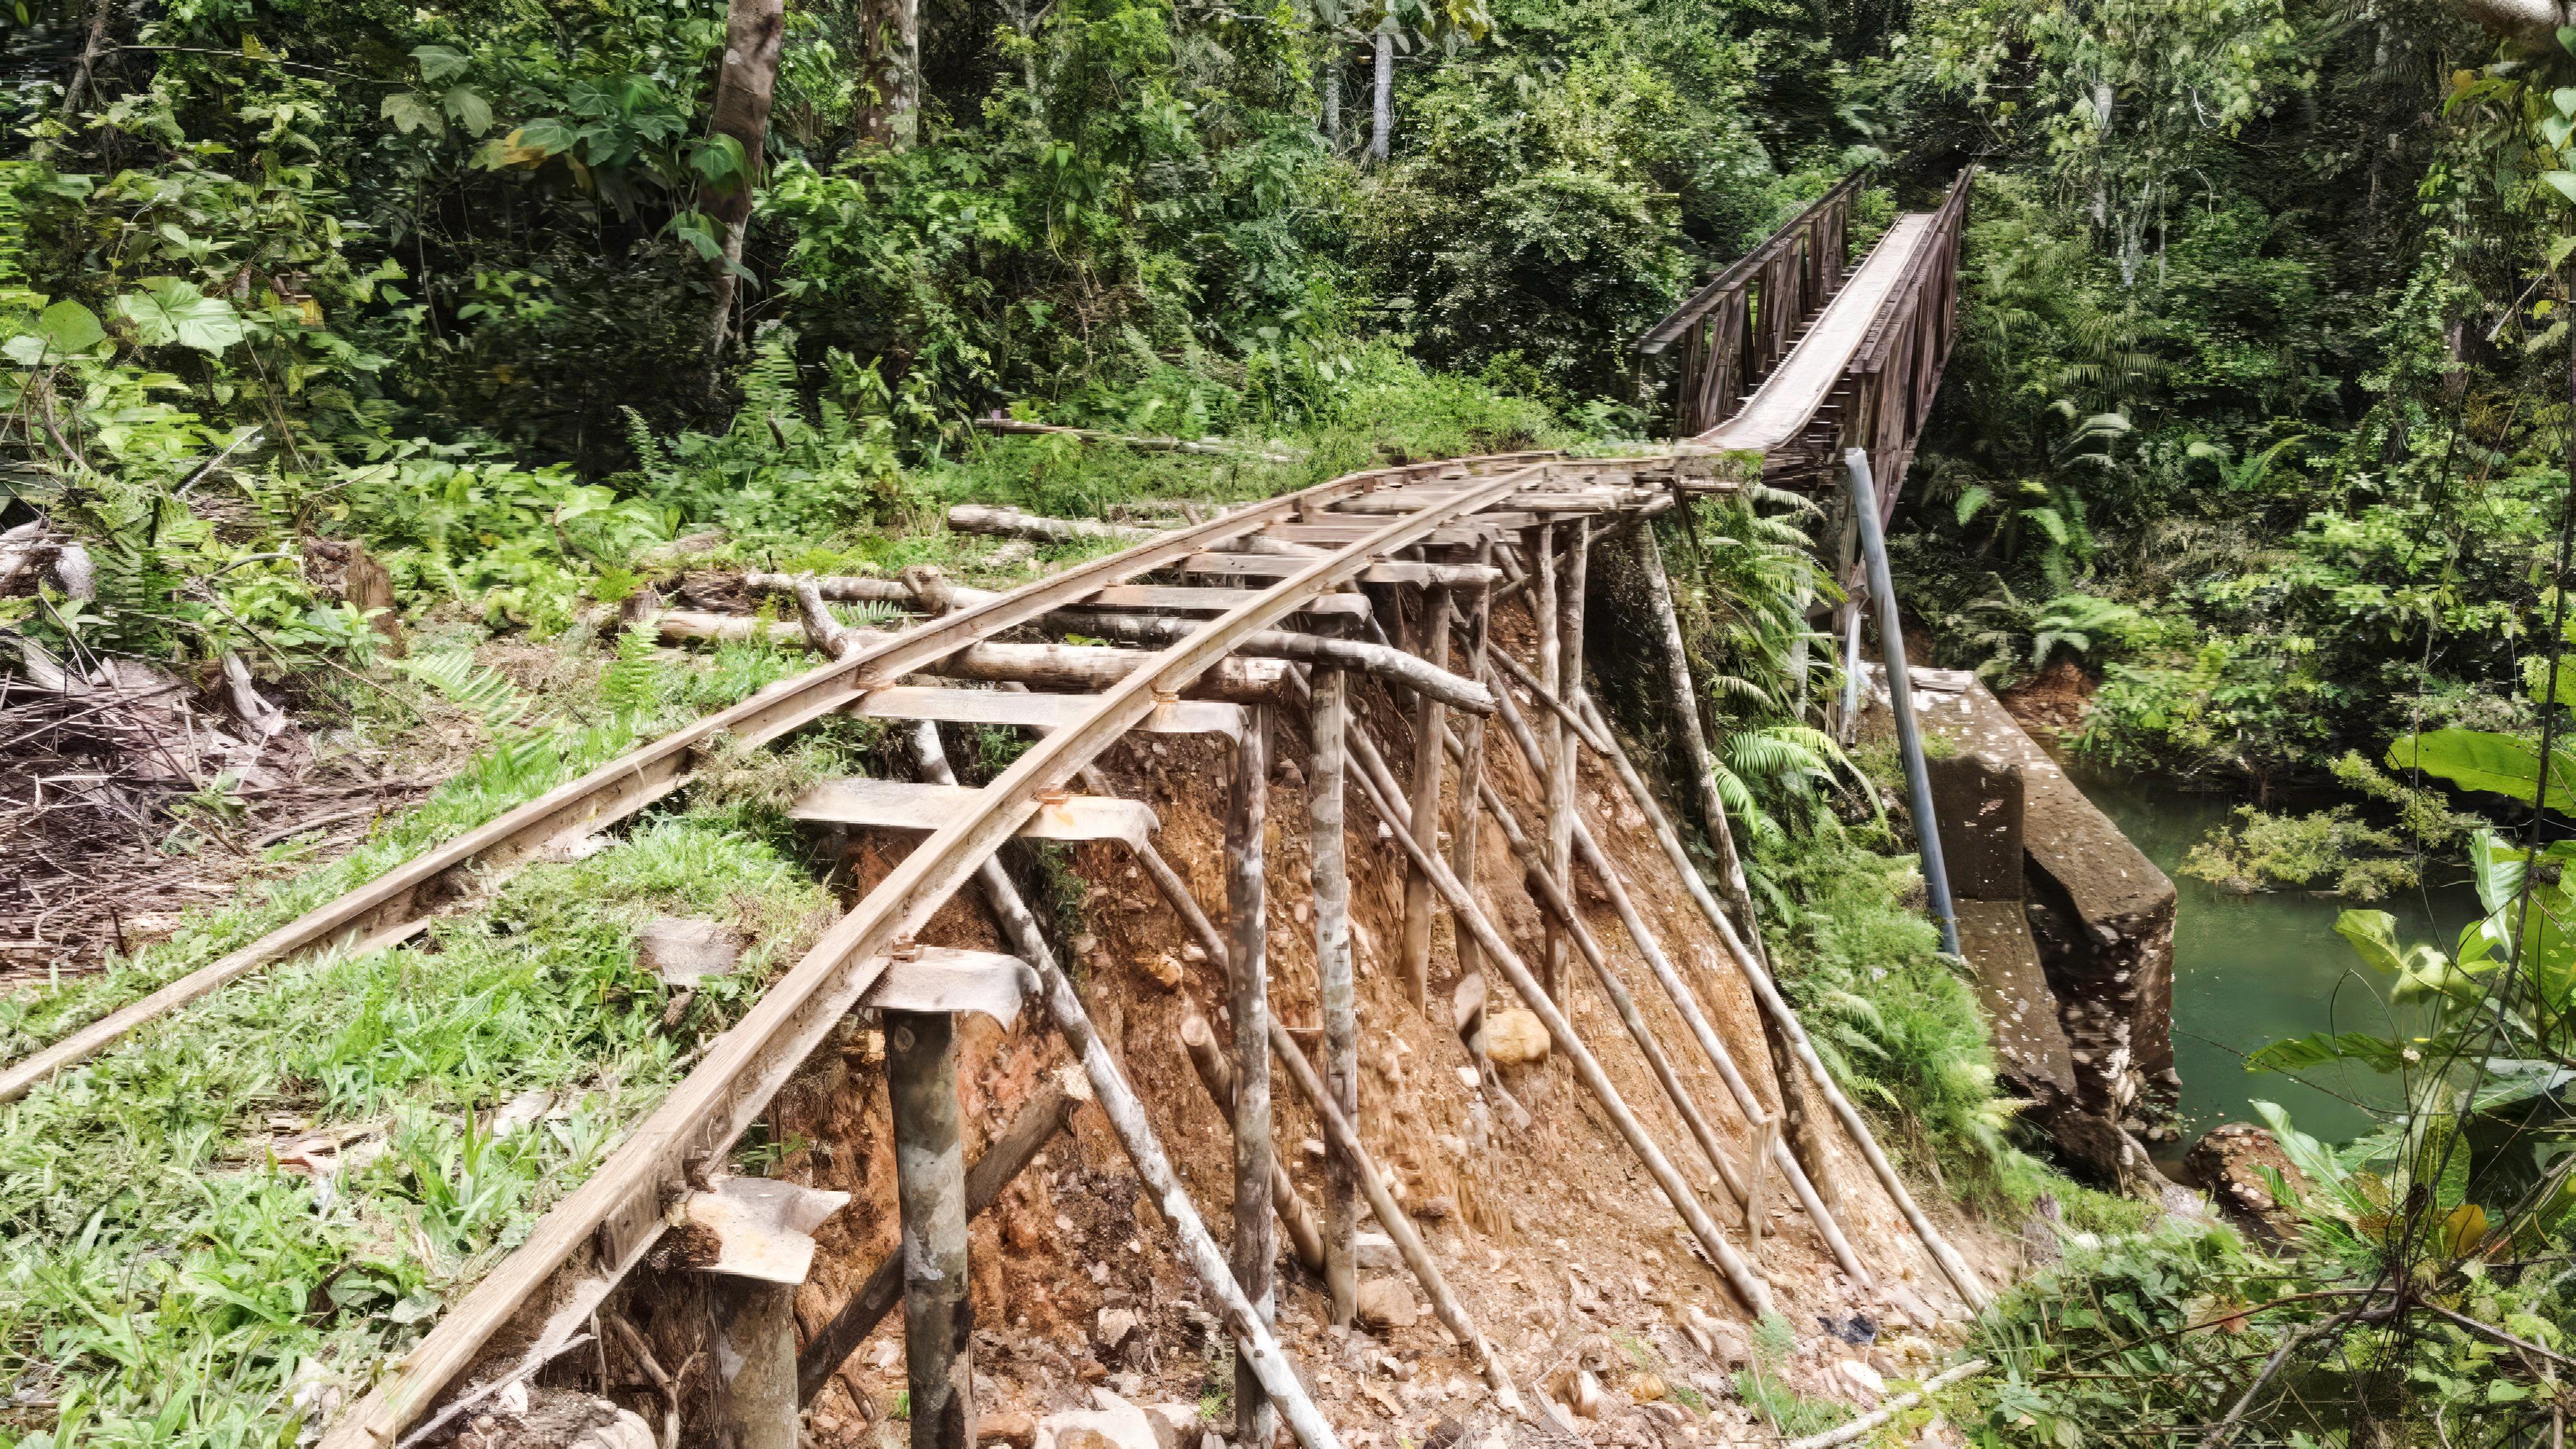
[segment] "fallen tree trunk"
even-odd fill
[[[1051,543],[1111,541],[1125,543],[1143,542],[1159,535],[1162,530],[1087,519],[1058,519],[1001,506],[964,504],[953,506],[946,517],[950,527],[956,531],[1021,538]]]
[[[1065,645],[981,642],[964,647],[917,672],[938,677],[996,682],[1016,682],[1056,692],[1101,692],[1157,658],[1146,651]],[[655,623],[664,641],[738,642],[760,640],[813,647],[804,628],[795,622],[763,622],[754,617],[674,610],[659,615]],[[1271,659],[1228,657],[1211,666],[1185,693],[1188,697],[1242,703],[1265,703],[1278,699],[1287,665]],[[881,637],[874,631],[847,630],[865,643]]]

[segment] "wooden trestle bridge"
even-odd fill
[[[451,901],[555,845],[597,833],[685,786],[715,741],[772,742],[838,711],[915,722],[919,781],[845,781],[808,794],[797,813],[845,827],[910,831],[919,843],[784,973],[605,1161],[327,1430],[325,1449],[393,1449],[549,1360],[673,1225],[691,1224],[721,1241],[717,1272],[784,1245],[792,1297],[799,1236],[835,1204],[721,1175],[730,1149],[854,1007],[885,1010],[896,1108],[914,1443],[972,1449],[963,1289],[969,1200],[994,1188],[964,1180],[946,1023],[958,1009],[1013,1015],[1025,990],[1071,1055],[1239,1349],[1239,1406],[1274,1406],[1306,1449],[1338,1444],[1270,1332],[1273,1184],[1268,1111],[1274,1054],[1324,1123],[1349,1192],[1369,1200],[1445,1323],[1513,1410],[1521,1398],[1356,1140],[1357,1082],[1342,814],[1346,786],[1389,828],[1409,859],[1403,964],[1415,1003],[1424,1004],[1433,910],[1452,913],[1463,968],[1500,975],[1546,1030],[1735,1296],[1762,1312],[1769,1292],[1666,1146],[1652,1138],[1561,1009],[1569,961],[1582,958],[1740,1210],[1775,1170],[1855,1283],[1871,1279],[1669,956],[1633,907],[1574,805],[1575,761],[1589,751],[1618,776],[1766,1015],[1779,1066],[1804,1075],[1962,1296],[1979,1305],[1988,1291],[1916,1207],[1777,990],[1713,786],[1702,791],[1725,866],[1708,885],[1583,686],[1583,594],[1589,557],[1694,492],[1729,488],[1727,454],[1760,453],[1765,476],[1814,474],[1844,445],[1868,449],[1892,499],[1938,380],[1951,333],[1965,177],[1936,212],[1900,217],[1855,269],[1844,255],[1855,182],[1844,183],[1704,289],[1643,341],[1647,353],[1681,348],[1681,445],[1616,459],[1524,453],[1375,469],[1235,509],[995,596],[924,582],[753,579],[797,597],[804,637],[830,661],[614,761],[441,847],[0,1072],[0,1101],[11,1100],[241,976],[317,948],[399,944]],[[1016,836],[1123,839],[1231,982],[1228,1030],[1210,1075],[1231,1097],[1237,1144],[1232,1255],[1199,1218],[1132,1090],[995,853]],[[1267,1013],[1263,848],[1269,717],[1287,708],[1308,714],[1315,937],[1325,1016],[1321,1068]],[[1151,812],[1113,797],[1093,761],[1136,732],[1211,733],[1233,740],[1226,927],[1216,927],[1153,846]],[[1594,875],[1663,992],[1756,1134],[1750,1163],[1717,1138],[1573,904],[1577,866]],[[1479,897],[1473,843],[1485,818],[1509,838],[1552,930],[1539,959],[1525,959]],[[1024,726],[1040,737],[988,786],[957,788],[939,751],[938,721]],[[1399,767],[1348,722],[1351,672],[1378,677],[1412,712],[1414,749]],[[918,939],[942,904],[972,883],[994,913],[1012,956],[942,949]],[[1483,775],[1492,718],[1548,790],[1547,818],[1524,826]],[[1692,686],[1655,548],[1637,550],[1661,599],[1673,708],[1700,752]],[[830,597],[891,597],[922,616],[895,632],[859,632],[835,622]],[[1496,606],[1518,599],[1534,615],[1538,657],[1512,660],[1487,627]],[[805,1349],[806,1395],[868,1328],[847,1314]],[[1326,1214],[1326,1278],[1338,1304],[1350,1293],[1350,1204]],[[785,1424],[739,1426],[744,1443],[795,1445],[792,1394]],[[673,636],[766,626],[667,616]],[[1290,1189],[1279,1198],[1292,1236],[1314,1234]]]

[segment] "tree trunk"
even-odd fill
[[[731,187],[700,189],[699,208],[721,228],[722,248],[714,278],[714,302],[708,328],[708,355],[711,366],[721,358],[730,336],[745,231],[762,165],[767,128],[781,61],[784,0],[730,0],[725,47],[710,126],[713,133],[731,137],[741,145],[744,169]]]
[[[1344,58],[1340,42],[1336,40],[1328,46],[1327,58],[1321,68],[1320,87],[1322,94],[1322,131],[1330,151],[1338,153],[1342,127],[1342,90]]]
[[[865,76],[874,96],[861,115],[860,134],[896,150],[906,149],[918,141],[920,97],[919,0],[866,0],[863,12]]]
[[[1392,36],[1382,32],[1375,37],[1374,74],[1372,100],[1372,127],[1368,153],[1374,161],[1383,162],[1388,159],[1391,141],[1393,69],[1394,50]]]

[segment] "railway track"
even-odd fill
[[[570,781],[0,1070],[0,1103],[19,1098],[246,976],[322,948],[395,946],[527,861],[610,828],[685,787],[718,746],[769,744],[838,712],[921,724],[922,782],[847,780],[808,792],[799,817],[919,837],[892,873],[848,908],[592,1172],[325,1431],[323,1449],[397,1449],[578,1343],[591,1314],[664,1236],[717,1194],[726,1155],[848,1012],[931,955],[959,974],[983,968],[917,938],[961,887],[982,889],[1048,1021],[1065,1040],[1240,1352],[1245,1410],[1275,1406],[1305,1449],[1338,1447],[1267,1325],[1267,1253],[1230,1262],[1180,1186],[1122,1073],[994,858],[1013,837],[1121,839],[1235,983],[1236,1244],[1266,1245],[1270,1225],[1269,1053],[1277,1052],[1329,1124],[1351,1034],[1333,1025],[1335,949],[1348,1012],[1348,944],[1318,945],[1327,1016],[1322,1086],[1299,1045],[1266,1022],[1259,845],[1268,711],[1307,710],[1320,767],[1348,780],[1410,856],[1404,956],[1418,1006],[1434,909],[1453,914],[1463,968],[1495,971],[1533,1008],[1728,1287],[1753,1311],[1768,1311],[1767,1289],[1692,1183],[1721,1180],[1750,1225],[1773,1167],[1855,1283],[1871,1279],[1641,917],[1623,906],[1621,924],[1692,1031],[1684,1048],[1714,1066],[1755,1135],[1751,1174],[1729,1156],[1573,906],[1578,835],[1586,868],[1617,886],[1574,814],[1574,760],[1588,750],[1623,781],[1798,1063],[1775,1055],[1773,1069],[1811,1073],[1933,1262],[1972,1305],[1985,1290],[1915,1207],[1771,984],[1750,903],[1705,890],[1672,828],[1583,695],[1581,598],[1588,551],[1714,481],[1707,449],[1688,445],[1646,457],[1583,460],[1528,452],[1367,470],[1153,536],[1008,593],[777,578],[754,580],[798,598],[801,636],[827,661]],[[1108,795],[1092,762],[1135,731],[1219,734],[1235,742],[1232,929],[1218,933],[1153,849],[1151,812]],[[1558,1003],[1579,958],[1613,1001],[1715,1177],[1679,1169],[1612,1085]],[[1477,895],[1472,840],[1487,815],[1514,845],[1550,930],[1544,959],[1522,962]],[[1414,714],[1409,784],[1347,722],[1343,672],[1375,673]],[[1040,738],[985,787],[956,787],[938,756],[937,722],[1017,726]],[[1481,776],[1483,720],[1501,702],[1512,741],[1549,788],[1549,818],[1526,830]],[[1518,1394],[1417,1241],[1406,1260],[1507,1407]],[[928,612],[908,627],[878,634],[839,626],[826,595],[901,599]],[[1541,655],[1526,668],[1492,648],[1486,621],[1497,601],[1526,594]],[[1346,1256],[1350,1205],[1377,1172],[1347,1125],[1329,1132],[1342,1159],[1334,1242]],[[1346,917],[1345,884],[1325,879],[1323,838],[1341,831],[1339,793],[1314,811],[1318,932]],[[670,618],[677,637],[716,637],[758,621]],[[1422,619],[1399,650],[1380,620]],[[1515,713],[1506,678],[1526,691],[1536,733]],[[1840,291],[1838,267],[1813,292]]]

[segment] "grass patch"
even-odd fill
[[[351,890],[702,713],[728,706],[770,683],[813,666],[812,656],[764,643],[724,644],[682,667],[660,664],[647,685],[611,669],[623,688],[648,690],[632,708],[561,720],[496,742],[414,808],[387,818],[368,839],[343,857],[287,879],[248,884],[229,907],[190,915],[170,937],[129,957],[111,956],[106,969],[47,988],[0,996],[0,1054],[13,1061]]]
[[[775,848],[726,821],[665,816],[595,858],[526,869],[476,914],[438,923],[428,949],[314,957],[239,984],[17,1103],[0,1123],[0,1226],[14,1245],[0,1279],[0,1375],[60,1402],[52,1439],[197,1444],[291,1441],[312,1396],[298,1387],[341,1379],[355,1389],[372,1363],[405,1350],[445,1302],[518,1244],[537,1215],[573,1189],[676,1080],[694,1039],[659,1033],[664,988],[635,962],[633,932],[658,911],[736,920],[753,943],[737,973],[702,985],[698,1030],[720,1031],[756,994],[828,905],[821,889]],[[276,1159],[277,1143],[322,1133],[349,1139],[317,1178]],[[548,1094],[543,1118],[510,1131],[494,1113],[531,1093]]]

